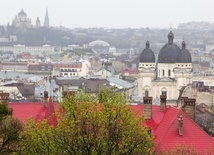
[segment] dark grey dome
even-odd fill
[[[158,62],[163,63],[175,63],[177,58],[178,53],[180,52],[180,48],[175,44],[173,43],[174,35],[171,30],[170,33],[168,35],[168,43],[163,46],[160,51],[158,57]]]
[[[155,62],[155,57],[154,52],[150,49],[149,45],[150,47],[150,44],[148,40],[146,43],[146,48],[141,52],[140,57],[140,62]]]
[[[192,61],[191,55],[187,49],[186,48],[186,44],[183,40],[182,44],[182,48],[177,57],[177,62],[180,63],[191,63]]]

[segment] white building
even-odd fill
[[[23,10],[23,8],[14,19],[13,21],[13,25],[17,28],[19,28],[23,30],[24,29],[32,27],[31,22],[31,21],[27,16],[27,15]]]
[[[53,76],[70,77],[84,77],[88,75],[89,74],[90,64],[88,61],[85,60],[81,62],[55,62],[51,63],[53,64]]]
[[[173,43],[174,35],[171,30],[168,36],[168,43],[164,45],[161,49],[159,53],[157,63],[155,60],[155,56],[153,52],[150,48],[150,44],[147,40],[146,47],[142,52],[140,56],[140,60],[138,68],[138,96],[151,96],[155,101],[159,99],[161,95],[166,95],[168,100],[172,100],[174,101],[178,100],[179,94],[179,90],[184,86],[191,83],[192,77],[192,60],[191,56],[189,52],[186,48],[186,45],[184,41],[182,43],[182,50],[177,45]]]
[[[8,46],[0,46],[0,51],[6,52],[8,51],[12,51],[15,55],[21,53],[28,52],[32,54],[34,54],[40,52],[54,52],[54,47],[51,46],[46,44],[47,45],[37,46],[27,46],[19,44],[18,45]]]

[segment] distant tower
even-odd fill
[[[49,27],[49,22],[48,9],[46,7],[46,12],[44,21],[44,25],[42,26],[46,27]]]
[[[39,27],[41,27],[41,23],[40,22],[39,17],[37,17],[36,24],[37,29]]]

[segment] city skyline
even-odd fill
[[[27,16],[31,19],[31,23],[35,25],[36,18],[38,17],[43,25],[46,9],[47,6],[49,15],[50,22],[50,26],[64,26],[70,28],[75,28],[79,27],[86,28],[95,27],[118,28],[139,28],[143,27],[158,28],[169,28],[171,23],[173,28],[177,27],[179,23],[184,23],[190,21],[206,21],[214,24],[214,17],[210,13],[212,9],[213,2],[210,0],[203,1],[201,0],[196,1],[192,0],[185,1],[185,0],[176,1],[165,0],[161,1],[149,0],[151,1],[137,0],[128,0],[124,1],[120,0],[115,1],[111,0],[105,1],[94,0],[88,1],[81,0],[77,1],[61,0],[62,1],[52,0],[39,0],[35,1],[22,0],[18,1],[14,0],[8,0],[1,3],[2,8],[0,12],[3,16],[0,18],[0,25],[5,25],[9,22],[11,24],[16,15],[23,9],[27,14]]]

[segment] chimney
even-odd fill
[[[48,91],[44,91],[44,106],[47,107],[48,101]]]
[[[166,95],[160,95],[160,109],[164,111],[165,109],[166,111]]]
[[[181,97],[181,107],[185,106],[184,105],[184,100],[188,99],[188,97]]]
[[[152,97],[144,97],[143,99],[144,103],[143,101],[144,108],[144,112],[143,112],[145,120],[146,119],[151,119],[152,117]]]
[[[195,105],[196,99],[186,98],[188,99],[184,99],[183,111],[192,119],[195,121]]]
[[[183,136],[183,118],[182,114],[179,114],[178,117],[178,131],[180,136]]]
[[[5,103],[9,103],[9,93],[0,92],[0,102]]]

